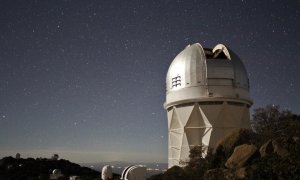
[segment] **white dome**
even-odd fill
[[[222,44],[218,44],[214,49],[204,48],[198,43],[191,45],[189,45],[175,57],[169,68],[166,79],[166,86],[167,94],[165,108],[178,104],[203,101],[215,101],[219,99],[235,99],[235,101],[241,101],[249,105],[253,104],[249,95],[249,82],[247,72],[240,58],[233,52]]]
[[[140,165],[133,165],[131,166],[125,167],[125,168],[122,173],[120,179],[123,180],[144,180],[145,178],[146,170],[146,166]]]
[[[54,169],[52,172],[53,175],[61,175],[61,170],[59,169]]]
[[[107,165],[103,167],[102,170],[101,175],[102,179],[106,179],[114,177],[113,176],[112,167],[109,165]]]

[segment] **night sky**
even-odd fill
[[[271,104],[278,105],[300,115],[300,48],[300,20],[299,15],[300,3],[295,0],[274,0],[252,1],[248,0],[210,1],[182,1],[141,1],[53,0],[44,1],[36,0],[0,0],[0,157],[21,153],[22,157],[49,157],[56,152],[62,158],[77,162],[119,161],[144,162],[167,162],[167,119],[163,104],[165,100],[165,77],[169,66],[174,58],[186,45],[198,42],[205,47],[213,47],[219,43],[223,43],[239,55],[246,67],[249,75],[251,93],[254,103],[251,109]]]

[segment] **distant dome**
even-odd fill
[[[167,95],[165,107],[184,102],[192,102],[196,100],[198,101],[202,99],[206,101],[212,98],[237,98],[248,103],[250,106],[252,102],[249,95],[249,82],[247,72],[240,58],[231,50],[222,44],[219,44],[212,49],[208,48],[204,48],[198,43],[191,45],[189,45],[175,57],[169,68],[166,79],[166,85]]]
[[[59,169],[54,169],[52,172],[53,175],[60,175],[61,174],[61,170]]]
[[[125,168],[122,173],[120,179],[123,180],[144,180],[145,178],[146,171],[146,167],[142,165],[133,165],[131,166],[125,167]]]
[[[111,179],[113,177],[112,168],[110,165],[105,165],[102,169],[101,175],[102,179]]]

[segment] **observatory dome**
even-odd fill
[[[222,44],[218,44],[212,49],[208,48],[204,48],[198,43],[191,45],[189,45],[175,57],[169,68],[166,79],[166,101],[164,105],[167,108],[173,105],[185,103],[204,101],[215,101],[221,98],[232,99],[235,101],[242,101],[250,106],[252,103],[249,93],[249,82],[247,72],[240,58],[231,50]]]
[[[220,43],[212,49],[204,48],[199,43],[187,46],[187,47],[175,57],[169,68],[166,79],[166,101],[163,105],[167,111],[169,136],[168,161],[169,168],[175,165],[180,165],[180,162],[188,160],[190,151],[193,147],[202,145],[206,154],[207,147],[214,148],[220,139],[237,128],[250,128],[249,117],[249,107],[253,104],[249,94],[249,83],[246,70],[240,58],[232,51]]]
[[[113,175],[112,171],[112,167],[110,165],[106,165],[104,166],[103,166],[101,174],[101,178],[104,180],[108,179],[112,179]]]

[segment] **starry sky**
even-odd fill
[[[56,152],[62,158],[77,162],[122,161],[139,162],[167,162],[167,119],[163,104],[165,100],[165,77],[169,66],[173,59],[186,45],[198,42],[205,47],[213,47],[219,43],[223,43],[237,53],[243,61],[249,74],[251,93],[254,103],[251,109],[271,104],[275,104],[300,114],[300,71],[299,0],[265,0],[261,1],[239,0],[218,1],[198,0],[191,1],[177,0],[130,1],[64,0],[41,1],[37,0],[1,0],[0,6],[0,157],[21,153],[22,157],[49,157]]]

